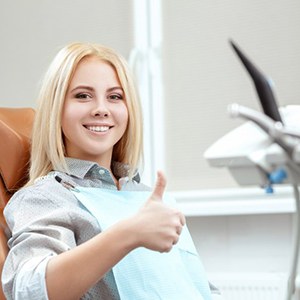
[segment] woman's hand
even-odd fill
[[[181,212],[163,203],[162,199],[166,184],[166,178],[162,172],[157,172],[157,179],[155,187],[150,197],[145,204],[140,210],[132,219],[134,226],[133,228],[137,238],[137,247],[141,246],[153,250],[161,252],[168,252],[172,249],[173,245],[177,243],[183,227],[185,224],[185,217]]]

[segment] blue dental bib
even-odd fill
[[[117,264],[112,269],[121,299],[124,300],[154,300],[158,299],[165,300],[211,300],[211,294],[205,272],[187,227],[188,226],[184,226],[178,243],[167,253],[162,253],[143,248],[138,248],[132,251]],[[122,219],[129,217],[136,213],[144,204],[151,194],[150,192],[140,191],[120,191],[108,190],[97,188],[86,188],[77,186],[72,192],[84,207],[87,210],[96,218],[102,231],[105,230]],[[175,205],[175,200],[166,194],[163,200],[168,205]]]

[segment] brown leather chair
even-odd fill
[[[5,220],[3,216],[3,210],[12,195],[26,182],[28,172],[30,148],[30,139],[34,114],[34,110],[30,108],[0,108],[0,275],[1,275],[4,262],[8,252]],[[5,300],[1,284],[0,289],[0,300]]]

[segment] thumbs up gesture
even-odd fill
[[[135,224],[137,231],[138,246],[142,246],[155,251],[164,252],[168,252],[172,249],[173,245],[177,243],[183,227],[185,224],[185,217],[181,212],[163,203],[163,200],[162,200],[166,185],[166,178],[162,172],[157,172],[157,180],[153,191],[150,197],[135,217]]]
[[[164,190],[165,192],[166,184],[166,179],[164,174],[160,171],[158,171],[157,174],[157,178],[155,186],[151,196],[150,195],[150,199],[148,201],[154,200],[157,201],[162,201]]]

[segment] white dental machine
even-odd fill
[[[300,276],[297,274],[298,270],[298,264],[300,240],[300,201],[298,185],[300,184],[300,106],[293,105],[285,107],[279,108],[276,103],[270,80],[261,72],[257,69],[254,65],[237,46],[234,42],[230,41],[231,45],[250,75],[253,81],[263,109],[264,113],[236,104],[229,105],[228,111],[231,117],[240,118],[247,120],[245,123],[227,134],[217,141],[205,152],[204,157],[212,167],[224,167],[228,168],[230,172],[239,185],[258,185],[264,188],[268,193],[273,192],[272,186],[275,184],[288,184],[292,185],[294,193],[296,210],[296,226],[294,234],[294,244],[291,263],[291,268],[288,281],[286,295],[286,300],[300,300]]]

